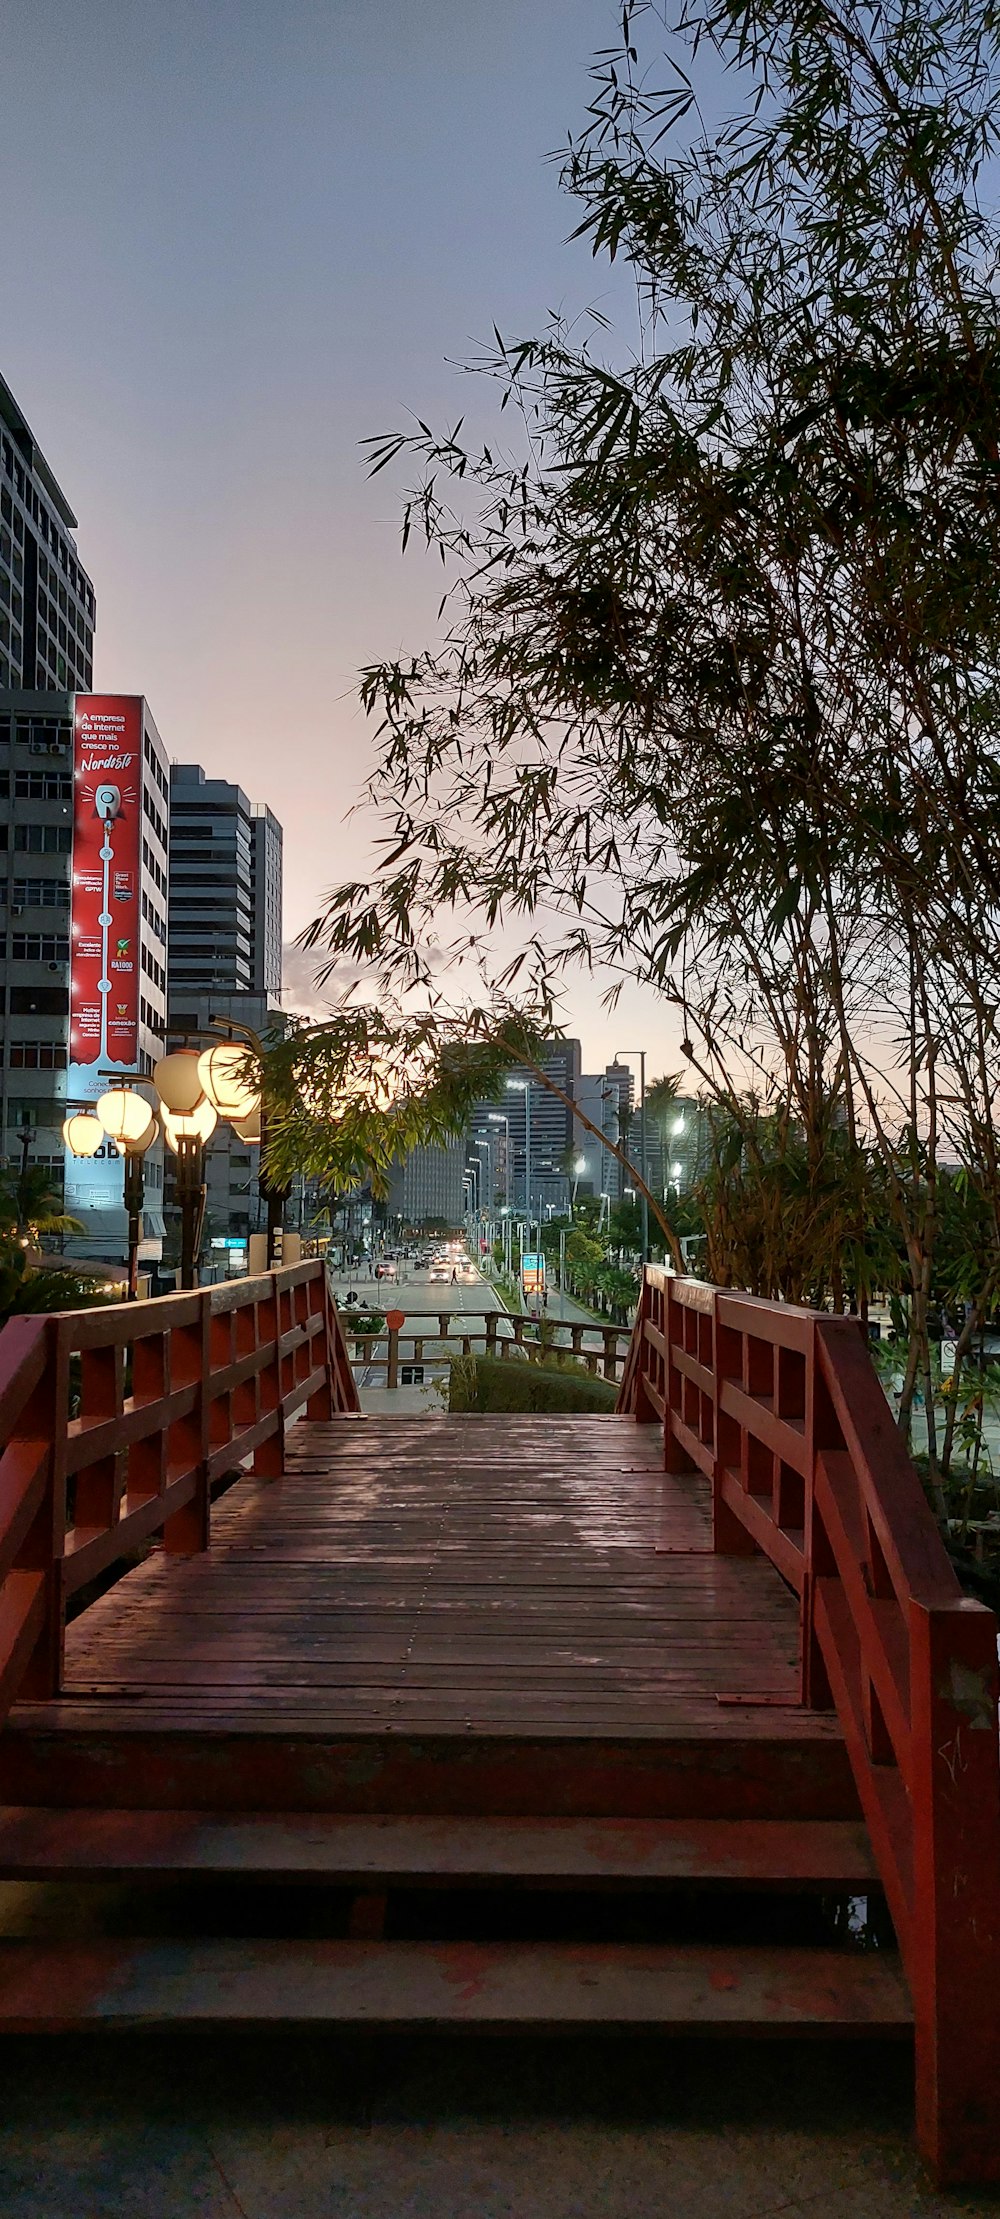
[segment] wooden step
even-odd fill
[[[867,1892],[880,1885],[865,1829],[860,1823],[845,1821],[555,1819],[237,1814],[195,1812],[22,1808],[0,1810],[0,1879],[134,1881],[214,1877],[283,1882],[327,1880],[342,1886],[428,1886],[439,1885],[628,1888],[683,1886]]]
[[[0,1738],[0,1804],[213,1812],[219,1811],[592,1818],[859,1820],[860,1806],[845,1746],[831,1714],[775,1708],[758,1713],[713,1704],[709,1718],[681,1730],[665,1724],[655,1735],[535,1733],[372,1731],[330,1735],[222,1724],[212,1732],[178,1704],[171,1727],[151,1724],[147,1701],[121,1702],[113,1724],[91,1722],[85,1703],[62,1699],[48,1704],[17,1706]]]
[[[305,2022],[429,2030],[463,2024],[485,2031],[553,2030],[656,2031],[670,2034],[904,2036],[911,2030],[911,2006],[895,1958],[880,1952],[856,1955],[822,1949],[527,1945],[230,1940],[56,1945],[13,1941],[0,1946],[0,2033],[27,2033],[187,2023],[238,2025]]]

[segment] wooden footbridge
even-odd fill
[[[9,1324],[0,1340],[0,1879],[12,1908],[0,1923],[0,2034],[201,2021],[788,2036],[891,2036],[914,2043],[919,2143],[941,2180],[987,2180],[1000,2175],[1000,1786],[994,1617],[961,1595],[854,1324],[647,1272],[615,1417],[361,1418],[345,1343],[318,1263],[187,1296]],[[883,1903],[878,1948],[845,1947],[829,1905]]]

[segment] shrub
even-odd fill
[[[341,1312],[341,1321],[345,1331],[349,1334],[377,1334],[385,1331],[385,1315],[381,1312],[352,1309]]]
[[[448,1409],[453,1413],[508,1411],[610,1414],[616,1403],[617,1389],[613,1383],[567,1367],[469,1355],[451,1361]]]

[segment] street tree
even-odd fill
[[[930,1383],[929,1318],[945,1103],[970,1026],[993,1047],[1000,840],[996,575],[1000,556],[1000,339],[997,218],[989,199],[1000,109],[1000,29],[988,0],[687,0],[673,32],[650,0],[623,9],[619,45],[597,59],[588,115],[565,149],[561,180],[596,256],[628,264],[639,309],[634,341],[600,316],[491,345],[471,368],[497,390],[498,437],[481,446],[423,425],[372,442],[372,469],[412,464],[402,530],[442,559],[449,580],[443,636],[424,652],[367,670],[362,695],[380,730],[371,792],[386,832],[378,870],[334,891],[308,938],[328,954],[376,968],[384,988],[433,1006],[448,975],[456,999],[492,1013],[516,997],[543,1029],[574,966],[599,973],[612,1000],[626,978],[651,986],[678,1016],[686,1080],[746,1128],[746,1099],[760,1098],[803,1152],[803,1179],[854,1183],[871,1149],[906,1265],[911,1334],[903,1423],[919,1376]],[[719,90],[734,91],[730,118],[706,124],[699,92]],[[984,1079],[973,1107],[984,1132],[996,1113]],[[776,1184],[788,1174],[787,1148],[768,1157]]]

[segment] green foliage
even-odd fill
[[[492,1411],[613,1412],[618,1391],[612,1383],[568,1366],[473,1356],[453,1359],[450,1369],[449,1409],[453,1412]]]
[[[931,1401],[930,1301],[938,1285],[986,1316],[1000,1295],[1000,911],[1000,619],[1000,238],[996,216],[1000,19],[988,0],[683,0],[675,29],[651,0],[635,0],[595,67],[591,102],[561,166],[577,229],[600,260],[628,263],[643,328],[619,343],[602,318],[497,343],[473,368],[496,384],[504,435],[480,450],[425,425],[372,442],[373,470],[407,458],[403,529],[443,561],[451,587],[444,639],[421,656],[375,665],[362,679],[380,750],[370,790],[385,830],[380,867],[332,896],[311,940],[379,974],[381,1006],[342,1017],[334,1052],[315,1045],[317,1140],[286,1100],[287,1141],[383,1178],[390,1155],[448,1128],[467,1100],[461,1055],[481,1041],[484,1075],[515,995],[544,1027],[573,966],[654,987],[681,1023],[686,1092],[697,1088],[716,1116],[710,1170],[686,1213],[700,1216],[707,1270],[724,1281],[833,1300],[887,1285],[909,1334],[902,1424],[920,1377]],[[345,1042],[375,1082],[393,1002],[417,995],[453,1058],[447,1084],[423,1070],[378,1133],[344,1102]],[[722,63],[734,113],[708,130],[695,73],[706,48]],[[439,1019],[444,979],[471,1012]],[[963,1164],[970,1192],[948,1187],[947,1161]]]
[[[455,1016],[440,1005],[415,1012],[387,999],[379,1004],[343,1007],[320,1024],[301,1028],[268,1048],[262,1068],[268,1132],[267,1159],[272,1175],[281,1182],[298,1170],[339,1192],[367,1183],[377,1198],[387,1194],[392,1165],[418,1145],[441,1144],[465,1129],[474,1103],[500,1093],[506,1073],[528,1053],[544,1052],[544,1013],[475,1008]]]
[[[106,1283],[78,1265],[53,1265],[49,1268],[29,1270],[25,1252],[20,1242],[0,1237],[0,1326],[13,1315],[48,1313],[64,1310],[94,1307],[118,1296]]]
[[[831,1098],[809,1132],[795,1119],[767,1108],[751,1096],[707,1109],[710,1166],[693,1193],[693,1222],[704,1234],[707,1277],[767,1297],[824,1305],[832,1293],[835,1308],[841,1309],[848,1294],[863,1304],[882,1289],[905,1282],[905,1258],[894,1235],[884,1173],[877,1155],[849,1135],[841,1102]]]
[[[9,1169],[0,1172],[0,1236],[27,1236],[34,1244],[40,1237],[81,1233],[83,1228],[79,1221],[62,1210],[60,1195],[53,1189],[48,1170],[28,1164],[20,1173]]]

